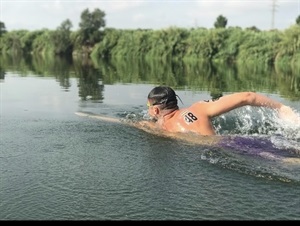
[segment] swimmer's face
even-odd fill
[[[152,118],[156,119],[158,118],[159,110],[158,106],[156,105],[152,105],[150,101],[148,99],[147,105],[148,109],[148,113]]]

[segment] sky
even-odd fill
[[[21,29],[30,30],[48,29],[53,30],[60,26],[62,22],[69,18],[73,25],[72,31],[79,29],[80,15],[87,8],[91,13],[97,8],[105,12],[106,27],[121,29],[163,29],[171,27],[196,28],[196,27],[213,28],[217,17],[221,15],[227,18],[227,27],[233,27],[237,26],[243,28],[254,26],[261,30],[268,30],[273,28],[283,30],[296,23],[296,19],[300,14],[300,0],[0,0],[0,21],[4,22],[5,26],[8,31]]]

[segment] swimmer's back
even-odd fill
[[[165,121],[164,125],[164,129],[171,132],[193,132],[202,135],[215,135],[215,134],[210,118],[206,116],[208,115],[203,114],[203,110],[202,110],[205,106],[205,102],[196,102],[196,103],[187,108],[182,109],[177,111],[171,118]]]

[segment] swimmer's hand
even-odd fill
[[[287,121],[294,123],[300,123],[300,118],[299,114],[296,113],[291,107],[284,105],[283,106],[279,108],[278,113],[279,118],[284,120]]]

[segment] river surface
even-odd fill
[[[275,155],[281,158],[300,158],[300,126],[291,124],[278,122],[272,112],[245,107],[214,120],[219,135],[230,137],[229,142],[222,146],[196,144],[161,136],[119,123],[78,116],[74,112],[85,112],[122,119],[134,119],[147,117],[146,99],[148,92],[156,85],[127,83],[102,84],[101,97],[96,100],[89,96],[83,100],[79,89],[80,85],[78,78],[69,78],[68,89],[62,87],[55,77],[42,77],[37,74],[23,76],[17,71],[8,71],[1,82],[0,187],[0,220],[300,220],[300,164],[280,161],[269,156]],[[176,91],[184,103],[181,108],[199,100],[210,99],[210,93],[205,90],[180,89]],[[300,102],[286,99],[278,94],[265,92],[264,94],[279,100],[300,112]],[[232,143],[236,135],[248,139],[247,145]]]

